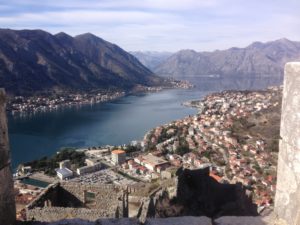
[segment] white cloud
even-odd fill
[[[75,35],[87,32],[92,32],[109,41],[114,42],[127,50],[150,50],[173,51],[185,48],[200,50],[224,49],[233,46],[244,46],[254,41],[265,41],[283,37],[292,38],[300,41],[300,32],[298,28],[300,24],[300,3],[293,0],[291,5],[279,0],[252,1],[234,0],[106,0],[91,0],[87,1],[81,0],[62,0],[58,1],[48,0],[41,1],[31,0],[11,0],[0,4],[0,27],[8,27],[16,29],[43,29],[55,33],[61,31]]]

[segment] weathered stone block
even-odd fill
[[[147,219],[145,225],[212,225],[212,222],[210,218],[206,217],[197,217],[187,216],[185,217],[178,217],[160,218],[151,218]]]
[[[5,94],[4,90],[0,88],[0,168],[9,163],[10,159],[9,148],[7,122],[6,116],[5,101]]]
[[[293,63],[287,63],[285,67],[285,72],[283,96],[281,124],[281,129],[280,133],[282,138],[280,142],[279,149],[277,176],[277,186],[275,200],[275,211],[279,218],[283,220],[290,225],[300,225],[300,145],[300,62],[295,62]]]
[[[15,207],[14,195],[13,190],[13,182],[11,176],[11,172],[10,167],[6,167],[1,170],[0,171],[0,224],[10,225],[14,223],[16,214]]]
[[[10,160],[9,147],[8,138],[7,123],[5,107],[5,93],[3,89],[0,89],[0,224],[7,225],[12,225],[15,221],[16,216],[15,203],[13,189],[13,183],[11,170],[10,165]]]
[[[95,225],[138,225],[140,224],[137,219],[129,218],[123,218],[119,219],[101,219],[96,221]]]
[[[62,220],[55,222],[47,223],[43,223],[37,222],[32,225],[139,225],[139,223],[137,219],[129,218],[123,218],[121,219],[100,219],[96,221],[92,222],[87,220],[77,219],[70,219]]]
[[[280,134],[283,140],[285,141],[295,148],[300,151],[300,62],[292,62],[286,64],[285,69],[283,96],[282,106],[281,125]]]
[[[217,225],[275,225],[274,220],[274,218],[268,217],[263,217],[259,216],[255,217],[241,216],[242,217],[229,216],[225,216],[227,217],[222,217],[215,220],[214,219],[214,224]]]

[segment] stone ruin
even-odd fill
[[[224,184],[220,183],[210,176],[209,175],[209,166],[208,168],[195,170],[181,169],[177,170],[177,192],[173,202],[181,207],[181,216],[207,216],[213,218],[217,218],[223,216],[257,216],[257,206],[252,201],[252,197],[242,184]]]
[[[180,168],[177,172],[177,175],[174,179],[174,184],[157,190],[157,191],[148,197],[142,200],[141,207],[137,217],[144,223],[149,217],[160,218],[192,216],[200,217],[201,216],[206,216],[214,219],[225,216],[258,216],[257,210],[257,206],[252,202],[252,198],[241,184],[223,184],[218,182],[213,178],[209,176],[209,169],[208,167],[204,169],[192,170]]]
[[[126,190],[123,190],[119,187],[107,184],[95,184],[87,185],[69,182],[67,183],[62,182],[51,185],[40,194],[39,197],[26,207],[26,215],[28,221],[43,221],[48,222],[66,219],[77,218],[94,221],[100,218],[119,218],[128,217],[128,194]]]

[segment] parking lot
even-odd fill
[[[92,173],[80,176],[69,180],[69,181],[84,184],[94,184],[99,183],[108,184],[127,185],[131,185],[136,183],[136,182],[125,177],[115,172],[111,169],[105,169]]]

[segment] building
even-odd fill
[[[65,167],[61,168],[60,168],[56,170],[57,175],[61,180],[65,180],[65,179],[73,177],[73,172],[69,169]]]
[[[95,172],[101,169],[102,165],[101,162],[95,162],[91,164],[89,164],[86,166],[84,166],[79,168],[78,167],[76,171],[78,175],[83,175],[88,173]]]
[[[169,162],[159,157],[148,154],[149,155],[138,156],[140,157],[133,159],[139,164],[145,166],[148,170],[152,171],[159,172],[159,173],[169,166]]]
[[[103,149],[95,149],[87,150],[86,153],[87,156],[97,158],[102,158],[107,155],[110,155],[110,150],[107,148]]]
[[[59,162],[59,167],[60,169],[65,168],[66,168],[70,169],[71,167],[71,161],[69,160],[66,160]]]
[[[23,174],[26,174],[31,173],[32,169],[32,167],[30,166],[22,166],[21,170]]]
[[[113,163],[116,165],[118,165],[123,164],[126,160],[126,152],[124,150],[120,150],[121,149],[117,150],[113,150],[111,154],[111,158]]]
[[[93,166],[101,162],[100,161],[99,159],[86,158],[88,159],[85,159],[85,162],[87,166]]]

